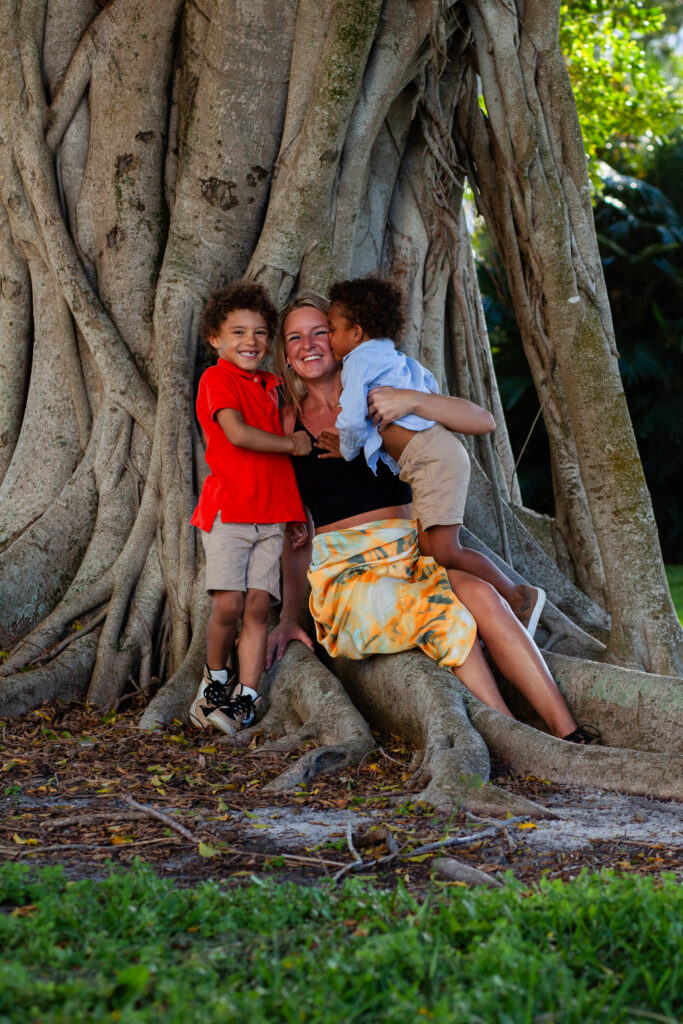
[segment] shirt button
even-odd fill
[[[258,382],[259,378],[256,376],[254,376],[253,380],[254,382]]]

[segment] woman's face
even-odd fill
[[[326,314],[311,305],[293,310],[287,317],[284,324],[285,354],[288,362],[296,374],[307,381],[319,380],[337,374],[340,368],[331,350],[329,340],[328,322]]]

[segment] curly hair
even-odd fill
[[[277,312],[264,287],[257,283],[243,279],[239,279],[212,293],[206,303],[200,321],[200,335],[207,348],[214,354],[209,338],[218,334],[222,325],[230,313],[236,310],[247,310],[260,314],[264,319],[267,327],[269,343],[275,335],[277,328]]]
[[[339,306],[344,316],[351,325],[359,325],[365,334],[372,338],[389,338],[395,341],[399,340],[404,328],[405,318],[403,310],[404,297],[400,288],[390,280],[368,277],[336,282],[332,286],[329,293],[329,301]]]

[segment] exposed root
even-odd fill
[[[514,796],[489,784],[490,764],[486,743],[470,723],[464,701],[465,689],[458,680],[420,652],[409,652],[398,655],[378,656],[362,661],[336,659],[333,664],[355,702],[370,722],[400,733],[424,748],[421,764],[413,782],[420,785],[429,780],[415,799],[445,812],[457,806],[475,813],[505,816],[510,813],[538,817],[551,814],[542,806]]]
[[[472,723],[478,729],[491,751],[515,771],[568,785],[581,785],[622,792],[649,796],[660,799],[683,799],[683,755],[661,754],[627,749],[570,744],[506,717],[484,706],[469,694],[466,699]]]
[[[683,688],[680,677],[656,675],[636,670],[544,652],[544,656],[552,673],[577,719],[581,722],[598,723],[606,745],[645,751],[679,753],[683,748]]]
[[[176,718],[187,723],[189,707],[202,677],[206,643],[206,624],[208,620],[209,608],[208,600],[202,586],[196,582],[193,599],[194,615],[192,640],[184,660],[161,689],[150,702],[140,720],[139,727],[145,731],[168,725]]]
[[[376,745],[368,726],[351,702],[339,681],[302,643],[289,644],[282,659],[270,673],[269,710],[260,725],[249,731],[242,742],[248,738],[249,733],[259,729],[267,731],[270,723],[277,728],[278,724],[287,730],[285,736],[271,744],[266,743],[262,749],[290,749],[313,739],[319,746],[308,751],[283,773],[265,787],[264,791],[272,793],[290,792],[321,774],[330,774],[359,763]],[[296,718],[299,726],[293,732],[291,726]]]
[[[95,659],[100,629],[96,629],[77,639],[62,651],[56,659],[45,666],[9,677],[0,682],[0,717],[11,718],[18,717],[47,702],[55,700],[79,700],[84,697]]]

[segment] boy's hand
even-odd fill
[[[318,458],[341,458],[339,435],[335,432],[328,430],[320,432],[316,440],[316,448],[320,448],[324,450],[319,454]]]
[[[421,394],[412,389],[399,389],[388,387],[373,388],[368,395],[368,413],[373,423],[380,431],[388,425],[405,416],[415,412],[415,396]]]
[[[304,456],[309,454],[312,449],[312,443],[309,434],[304,430],[300,430],[288,435],[292,443],[292,450],[291,454],[294,456]]]
[[[308,531],[306,523],[296,522],[288,522],[285,527],[285,535],[289,542],[291,548],[295,550],[303,546],[306,542],[308,538]]]

